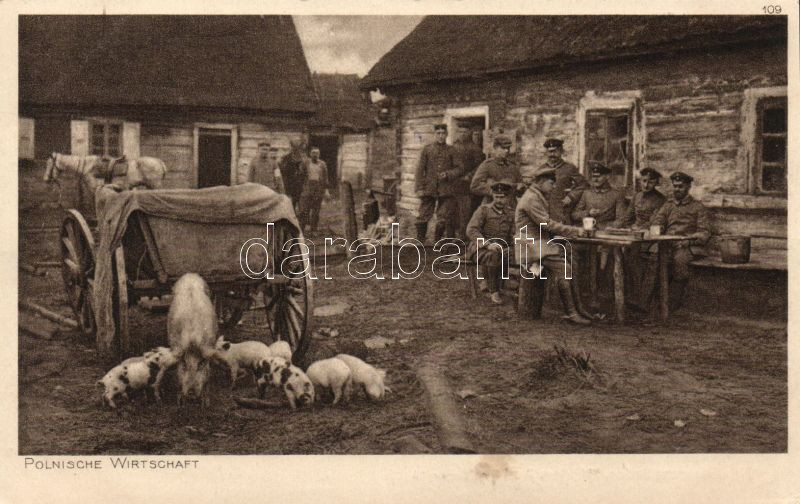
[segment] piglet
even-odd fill
[[[287,341],[278,340],[269,345],[269,349],[274,357],[281,357],[291,363],[292,359],[292,351],[290,346]]]
[[[104,392],[102,396],[103,404],[115,409],[117,400],[121,397],[130,400],[129,394],[143,389],[152,392],[157,402],[161,402],[160,384],[166,370],[176,363],[174,357],[168,348],[160,347],[141,356],[129,358],[113,368],[96,383],[104,387]]]
[[[391,392],[391,389],[384,384],[385,374],[385,370],[377,369],[358,358],[347,354],[338,354],[335,358],[345,363],[352,373],[353,381],[356,385],[360,385],[363,389],[366,396],[371,399],[376,400],[382,399],[387,391]]]
[[[308,368],[306,372],[309,378],[315,386],[325,389],[330,389],[334,394],[333,404],[336,405],[342,397],[348,401],[352,392],[352,383],[353,381],[351,369],[341,360],[334,358],[329,358],[312,363]]]
[[[308,376],[299,368],[290,364],[285,358],[273,356],[262,361],[257,368],[256,372],[259,391],[259,396],[263,398],[269,384],[283,389],[292,409],[296,409],[298,405],[302,406],[313,404],[315,397],[314,386]]]
[[[216,352],[216,358],[226,364],[230,370],[232,388],[244,370],[252,370],[255,376],[256,368],[260,362],[267,359],[273,355],[268,346],[262,342],[256,341],[246,341],[238,343],[232,343],[224,340],[224,336],[220,336],[217,340],[215,348]]]

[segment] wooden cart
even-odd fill
[[[198,273],[205,279],[212,291],[222,329],[234,327],[252,303],[254,294],[262,292],[271,339],[288,341],[299,361],[310,344],[310,323],[313,310],[313,284],[308,275],[298,275],[310,268],[307,248],[302,246],[302,234],[287,220],[279,220],[268,227],[264,225],[233,223],[213,224],[158,217],[134,210],[129,216],[121,244],[113,253],[111,259],[114,281],[112,304],[115,328],[113,347],[120,355],[132,355],[144,350],[142,343],[132,338],[128,328],[129,309],[143,296],[159,296],[170,294],[172,286],[179,277],[188,272]],[[93,338],[97,332],[94,305],[95,269],[99,252],[92,230],[81,212],[69,208],[61,225],[60,236],[63,281],[69,302],[79,323],[80,329],[87,338]],[[271,278],[249,278],[241,268],[239,257],[244,243],[253,238],[261,238],[270,255],[269,270]],[[286,251],[282,245],[293,238],[300,238]],[[281,270],[282,261],[291,256],[295,258]],[[252,248],[257,256],[260,247]]]

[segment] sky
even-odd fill
[[[362,78],[376,62],[398,42],[408,34],[421,20],[423,16],[293,16],[311,72],[357,74]]]

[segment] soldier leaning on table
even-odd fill
[[[573,287],[574,265],[564,257],[564,251],[560,246],[547,242],[556,235],[567,237],[585,236],[583,228],[567,225],[553,219],[549,214],[549,206],[548,197],[556,183],[556,174],[555,169],[545,166],[538,169],[533,175],[533,181],[517,203],[515,214],[515,224],[520,240],[517,260],[530,271],[536,271],[540,261],[547,270],[547,276],[556,281],[566,320],[575,324],[586,325],[591,323],[590,318],[580,310],[580,301],[577,297],[577,291]],[[538,243],[540,223],[546,224],[542,230],[542,236]],[[526,237],[534,239],[533,244],[529,241],[523,242]],[[524,228],[527,236],[522,235]]]
[[[670,176],[673,188],[673,196],[660,207],[651,220],[651,224],[660,226],[662,234],[684,236],[692,238],[691,242],[685,241],[673,243],[669,259],[670,270],[669,308],[673,310],[681,307],[690,275],[690,262],[696,257],[692,250],[692,245],[705,246],[710,236],[710,221],[707,209],[698,201],[688,195],[694,178],[678,170]],[[646,272],[639,307],[644,308],[648,306],[654,290],[657,276],[657,262],[651,258]]]
[[[446,144],[447,132],[447,124],[438,124],[434,126],[435,138],[434,142],[423,147],[416,172],[415,183],[415,193],[421,200],[416,225],[417,239],[424,244],[429,222],[436,210],[437,223],[434,242],[438,242],[447,232],[449,238],[455,237],[455,224],[457,220],[457,212],[455,194],[458,178],[463,175],[463,168],[460,156],[455,148]]]
[[[481,205],[475,212],[470,220],[466,231],[469,242],[467,255],[478,262],[484,268],[486,285],[493,303],[503,304],[500,291],[503,261],[507,269],[509,263],[514,230],[514,209],[508,204],[516,185],[509,179],[503,179],[492,184],[491,188],[493,197],[492,202]],[[486,241],[478,247],[479,237]]]

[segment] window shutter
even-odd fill
[[[89,125],[88,121],[80,120],[74,120],[70,122],[71,138],[71,155],[77,155],[84,156],[88,155],[88,149]]]
[[[136,122],[124,122],[123,124],[122,153],[128,158],[134,159],[140,157],[140,123]]]
[[[26,159],[30,160],[34,159],[34,119],[19,117],[19,150],[18,157],[21,159]]]

